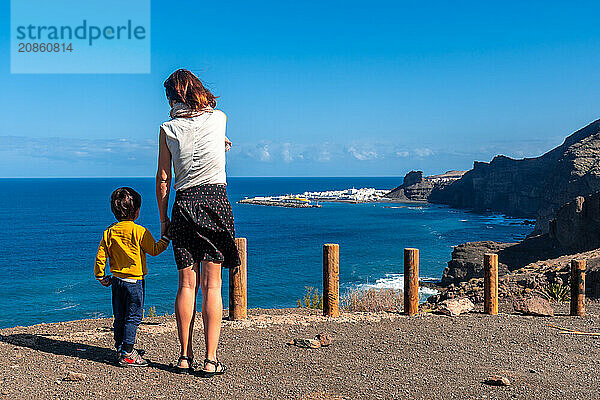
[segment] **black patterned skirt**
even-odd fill
[[[171,224],[169,229],[172,242],[175,259],[178,269],[182,269],[203,261],[209,261],[222,264],[226,268],[236,267],[241,263],[235,243],[235,232],[233,215],[224,184],[207,184],[177,191],[172,213]]]

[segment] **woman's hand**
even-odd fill
[[[161,221],[161,237],[165,235],[166,234],[170,224],[170,221],[168,217],[165,220]]]
[[[97,280],[105,287],[107,287],[111,286],[112,282],[112,277],[113,276],[109,275]]]
[[[225,139],[225,150],[226,152],[230,150],[232,145],[232,143],[226,136]]]

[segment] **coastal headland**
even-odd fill
[[[548,232],[550,222],[561,207],[578,196],[586,196],[600,190],[600,119],[569,135],[562,144],[538,157],[515,159],[502,155],[497,155],[489,162],[475,161],[472,169],[468,171],[450,171],[451,179],[437,181],[424,176],[418,170],[407,174],[402,185],[390,192],[387,196],[393,198],[421,199],[433,203],[444,204],[457,208],[464,208],[479,211],[494,211],[521,218],[536,219],[535,234]]]
[[[454,318],[425,312],[411,318],[395,313],[344,313],[338,319],[324,318],[319,311],[302,309],[266,310],[249,310],[249,320],[232,322],[224,320],[219,358],[230,368],[224,376],[208,379],[171,373],[169,364],[176,361],[179,350],[174,316],[146,318],[139,330],[138,344],[152,363],[148,369],[123,369],[113,365],[111,319],[98,319],[0,329],[0,397],[4,399],[99,398],[171,399],[176,398],[214,399],[295,399],[318,400],[359,399],[457,399],[489,398],[500,399],[596,398],[600,388],[596,350],[598,341],[597,337],[565,334],[550,325],[581,331],[596,331],[600,321],[600,303],[588,304],[586,317],[568,317],[568,304],[554,304],[555,316],[534,318],[513,314],[511,308],[501,302],[499,316],[484,315],[479,307],[472,313]],[[296,338],[311,338],[322,332],[329,332],[333,340],[329,346],[315,349],[300,348],[286,343]],[[510,386],[501,387],[488,385],[483,382],[495,374],[510,379]],[[196,349],[203,348],[200,324],[196,324]]]

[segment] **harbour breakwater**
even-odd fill
[[[250,204],[268,206],[273,206],[295,208],[318,208],[323,207],[319,204],[315,204],[303,202],[293,202],[277,200],[267,199],[262,199],[251,198],[247,199],[243,199],[238,201],[238,203],[243,204]]]

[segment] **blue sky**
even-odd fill
[[[470,168],[474,160],[487,160],[499,153],[515,157],[536,156],[561,143],[566,135],[600,117],[600,40],[600,4],[593,2],[370,1],[319,1],[193,2],[151,1],[151,74],[10,74],[10,3],[4,0],[0,9],[1,26],[0,101],[0,177],[47,176],[151,176],[155,174],[158,127],[169,116],[162,83],[172,71],[181,66],[196,72],[219,97],[218,105],[228,116],[228,135],[235,145],[228,156],[228,174],[232,176],[400,176],[415,168],[431,173]]]

